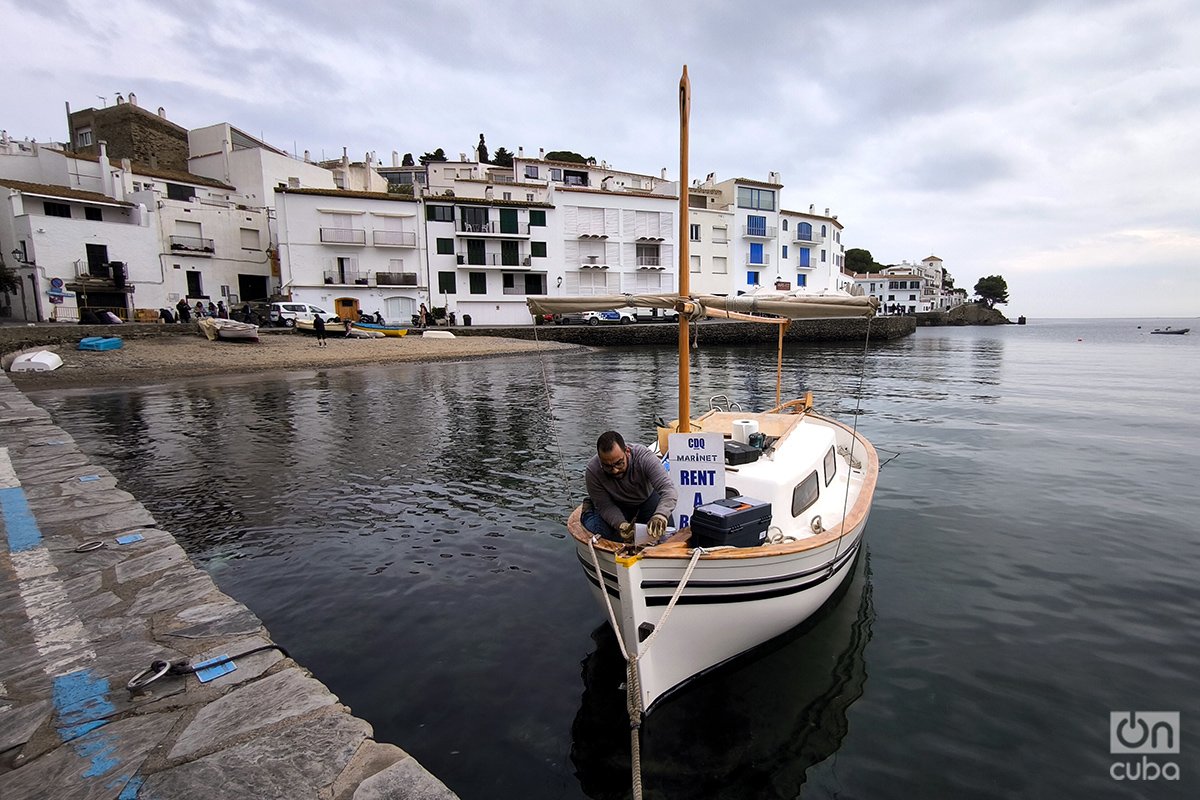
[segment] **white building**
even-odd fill
[[[333,172],[318,165],[298,159],[249,135],[226,123],[222,123],[189,131],[189,171],[196,175],[210,178],[234,187],[245,197],[247,206],[268,207],[273,205],[275,187],[337,189]]]
[[[472,324],[528,324],[532,321],[525,302],[527,296],[549,294],[552,273],[556,277],[560,272],[553,266],[561,262],[561,251],[550,237],[550,221],[556,218],[554,205],[546,202],[496,198],[493,188],[485,187],[485,197],[458,196],[458,191],[423,197],[425,239],[432,307],[444,307],[462,322],[469,316]],[[430,175],[431,192],[436,192]]]
[[[692,294],[705,294],[724,295],[735,294],[733,287],[735,276],[731,271],[732,235],[736,222],[737,214],[723,204],[721,191],[712,187],[711,180],[702,186],[698,180],[688,190],[689,243],[689,286]]]
[[[275,201],[280,252],[281,291],[297,301],[313,303],[344,318],[356,319],[361,313],[380,314],[389,322],[408,323],[422,302],[429,302],[423,228],[418,200],[412,196],[395,193],[348,192],[335,189],[276,188]]]
[[[917,263],[904,262],[884,268],[879,273],[854,275],[854,281],[867,293],[880,299],[881,313],[919,313],[948,309],[965,301],[963,290],[948,290],[944,288],[945,270],[941,259],[932,255]]]
[[[112,311],[125,320],[131,318],[137,289],[143,292],[135,300],[140,306],[146,296],[152,303],[161,298],[163,275],[158,265],[159,241],[145,206],[114,199],[106,194],[66,187],[0,178],[0,251],[19,279],[18,295],[6,298],[7,316],[30,321],[78,321],[80,306]]]

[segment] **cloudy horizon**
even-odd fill
[[[1003,274],[1010,288],[1009,317],[1196,316],[1200,311],[1200,182],[1196,181],[1200,86],[1200,9],[1181,0],[1012,2],[993,6],[955,0],[933,4],[871,1],[837,9],[776,2],[734,6],[708,1],[577,5],[540,2],[345,3],[332,15],[327,4],[190,3],[119,0],[100,16],[77,1],[51,8],[0,0],[8,34],[9,97],[0,125],[12,136],[61,141],[66,135],[64,101],[74,110],[115,102],[115,93],[135,92],[143,108],[165,107],[169,120],[189,129],[226,121],[288,152],[360,159],[371,150],[387,165],[392,153],[469,152],[483,132],[490,150],[572,150],[633,172],[678,174],[676,84],[685,62],[693,85],[690,176],[765,178],[770,170],[782,173],[784,208],[829,208],[846,227],[843,244],[867,249],[883,264],[939,255],[962,289],[986,275]]]

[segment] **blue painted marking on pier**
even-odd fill
[[[103,776],[119,766],[119,761],[112,757],[115,751],[115,744],[111,737],[99,732],[94,737],[90,737],[86,740],[75,743],[75,751],[80,757],[91,760],[90,766],[83,772],[83,777],[90,778]]]
[[[230,661],[216,666],[207,666],[215,662],[228,658],[226,653],[193,665],[197,677],[201,683],[205,683],[216,678],[233,671],[236,669],[236,664]]]
[[[121,536],[116,538],[116,542],[121,545],[128,544],[143,540],[145,538],[140,534],[134,533]]]
[[[136,799],[145,780],[140,776],[134,776],[128,781],[116,800],[136,800]]]
[[[88,474],[90,475],[79,476],[78,479],[81,482],[91,482],[99,480],[100,476],[96,474]]]
[[[13,553],[31,550],[41,545],[42,538],[22,487],[0,488],[0,513],[2,513],[9,549]]]
[[[104,725],[106,721],[98,718],[114,712],[115,706],[108,700],[109,684],[106,678],[93,677],[92,671],[86,669],[55,678],[53,686],[53,700],[59,721],[58,732],[63,741],[73,739]]]

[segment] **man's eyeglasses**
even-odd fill
[[[620,459],[610,462],[601,461],[601,466],[604,471],[609,472],[615,472],[624,470],[627,465],[627,460],[623,455]]]

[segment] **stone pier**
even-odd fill
[[[220,591],[134,497],[118,488],[113,475],[91,463],[67,434],[0,375],[0,657],[0,798],[74,800],[309,798],[324,800],[439,799],[456,796],[399,747],[374,741],[372,729],[302,667],[276,649],[266,649],[199,674],[166,675],[136,694],[126,689],[128,679],[155,661],[200,663],[273,644],[255,613]]]

